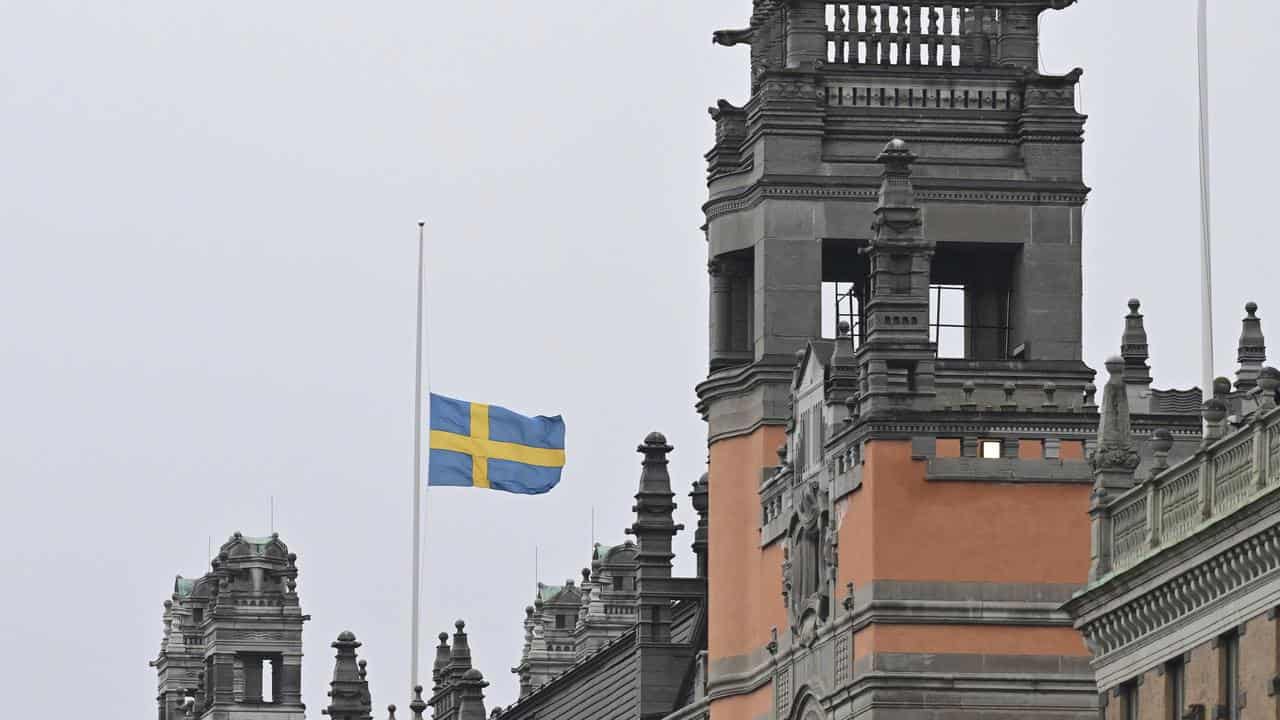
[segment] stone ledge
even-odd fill
[[[926,475],[926,480],[940,482],[984,482],[1036,484],[1045,483],[1063,483],[1092,485],[1094,479],[1088,463],[1082,461],[1008,458],[992,459],[962,457],[958,458],[942,458],[936,457],[929,460]]]

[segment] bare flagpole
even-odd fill
[[[1203,392],[1206,399],[1212,396],[1214,376],[1212,292],[1210,144],[1207,10],[1207,0],[1198,0],[1198,25],[1197,29],[1199,96],[1199,152],[1200,174],[1201,217],[1202,360]]]
[[[422,512],[423,489],[421,460],[423,379],[422,374],[423,338],[424,232],[425,222],[419,221],[418,228],[417,302],[413,451],[413,526],[412,573],[411,646],[411,690],[419,684],[421,581]]]

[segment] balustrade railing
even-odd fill
[[[1132,567],[1158,548],[1170,546],[1191,536],[1203,526],[1238,510],[1260,495],[1280,486],[1280,411],[1272,411],[1258,423],[1250,424],[1202,452],[1163,472],[1153,479],[1118,496],[1107,507],[1108,527],[1102,538],[1109,546],[1109,573]]]
[[[904,65],[950,67],[977,64],[989,59],[1000,18],[998,9],[986,9],[980,4],[921,2],[841,2],[827,4],[828,61],[837,64],[864,65]]]

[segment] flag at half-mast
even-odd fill
[[[548,492],[559,483],[565,462],[565,425],[562,417],[524,416],[499,406],[463,401],[432,393],[430,397],[430,424],[428,486],[474,487],[523,494],[540,494]]]

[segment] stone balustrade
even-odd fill
[[[1107,505],[1105,521],[1109,527],[1103,532],[1104,557],[1110,557],[1110,566],[1098,579],[1099,583],[1108,575],[1132,567],[1161,548],[1169,547],[1195,534],[1203,527],[1228,516],[1262,494],[1274,490],[1280,483],[1280,411],[1271,409],[1256,414],[1249,422],[1225,437],[1207,444],[1200,452],[1116,497]]]

